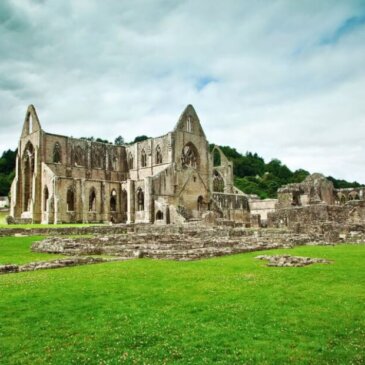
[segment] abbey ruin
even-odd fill
[[[17,221],[27,221],[35,223],[68,223],[72,222],[93,223],[102,222],[172,224],[181,223],[187,220],[202,219],[211,211],[219,218],[248,223],[250,219],[248,197],[233,186],[233,165],[216,146],[211,152],[206,137],[194,108],[190,105],[184,110],[172,132],[159,137],[132,144],[118,146],[46,133],[42,128],[34,106],[28,107],[18,149],[16,174],[11,191],[11,215]],[[218,154],[219,166],[213,166],[213,154]]]
[[[192,224],[210,227],[215,226],[289,229],[298,233],[328,233],[336,236],[365,227],[365,188],[335,189],[332,183],[320,174],[309,175],[302,183],[285,185],[278,190],[278,198],[262,200],[255,196],[245,194],[234,186],[233,165],[217,146],[210,148],[198,116],[192,106],[188,105],[179,118],[174,129],[165,135],[132,144],[114,145],[47,133],[42,128],[34,106],[30,105],[27,110],[18,149],[16,172],[11,191],[11,218],[15,223],[20,222],[52,224],[59,223],[112,223],[129,225],[148,224],[153,226],[182,225]]]

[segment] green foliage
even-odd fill
[[[15,169],[17,150],[13,151],[12,150],[8,150],[2,153],[0,160],[0,196],[6,196],[9,194],[11,185],[15,174]]]
[[[134,144],[133,143],[141,142],[150,138],[151,137],[149,137],[145,135],[143,135],[135,137],[134,141],[130,143]]]
[[[121,135],[117,137],[114,142],[115,145],[124,145],[125,143],[124,139]]]
[[[344,180],[339,179],[341,180],[336,179],[331,176],[329,176],[328,179],[333,182],[335,188],[339,189],[340,188],[348,188],[359,187],[364,186],[359,183],[355,181],[356,182],[348,182]]]
[[[268,268],[265,262],[255,259],[256,252],[191,262],[144,259],[5,275],[0,275],[1,301],[0,344],[1,364],[196,364],[334,364],[365,364],[364,317],[364,283],[365,247],[361,245],[339,245],[334,247],[322,246],[304,246],[284,250],[267,251],[259,254],[274,254],[283,253],[335,260],[331,265],[319,264],[301,268]],[[2,251],[1,247],[8,238],[2,238],[0,242],[0,258]],[[18,245],[25,238],[7,244]]]

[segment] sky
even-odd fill
[[[303,168],[309,171],[365,183],[365,0],[240,1],[234,0],[104,0],[0,0],[0,151],[17,146],[27,106],[34,103],[44,131],[76,137],[91,136],[112,140],[121,134],[128,142],[138,135],[159,136],[172,130],[185,106],[192,103],[197,113],[210,143],[233,146],[240,152],[256,152],[267,160],[278,158],[291,169]]]

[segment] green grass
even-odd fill
[[[0,276],[0,364],[251,364],[365,364],[365,318],[364,314],[365,292],[365,245],[342,245],[333,247],[300,247],[290,250],[268,251],[269,255],[280,252],[331,259],[335,262],[329,266],[319,264],[301,268],[270,268],[262,261],[253,258],[266,252],[243,254],[193,262],[158,261],[145,259]]]
[[[40,261],[44,261],[56,259],[65,256],[59,255],[49,254],[32,252],[30,248],[33,242],[43,239],[43,237],[36,237],[0,237],[0,264],[23,264],[31,262]]]

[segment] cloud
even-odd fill
[[[34,103],[45,131],[77,137],[91,135],[112,140],[120,134],[128,141],[141,134],[158,136],[172,129],[185,106],[191,102],[196,109],[210,141],[235,147],[241,152],[254,151],[268,159],[279,158],[289,166],[365,182],[365,170],[361,168],[364,154],[362,143],[365,136],[365,70],[363,66],[365,55],[365,7],[363,1],[338,2],[322,1],[293,2],[289,1],[262,2],[214,1],[169,1],[165,0],[124,2],[116,1],[99,2],[95,0],[59,1],[3,0],[0,5],[0,150],[16,147],[27,105]]]

